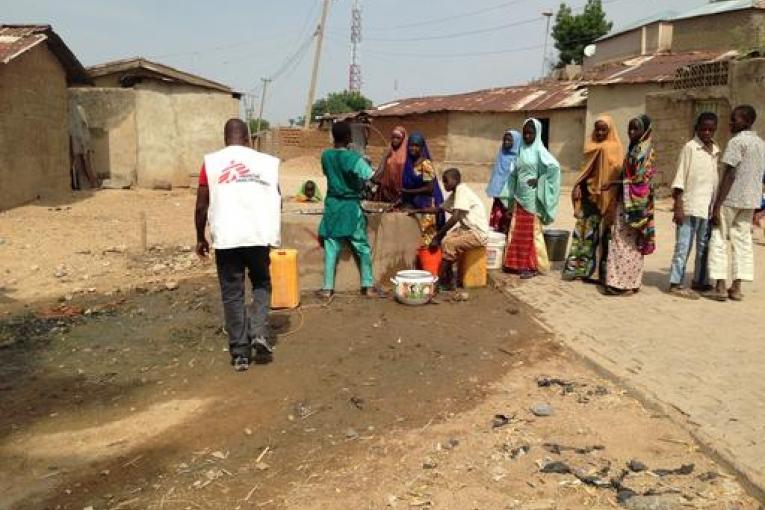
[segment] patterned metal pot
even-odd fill
[[[435,288],[438,278],[434,276],[428,271],[414,270],[407,270],[403,271],[399,271],[395,277],[390,280],[395,286],[394,290],[396,299],[402,304],[411,305],[421,305],[429,303],[435,293]]]

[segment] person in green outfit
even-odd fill
[[[385,297],[385,293],[374,286],[371,248],[367,236],[367,222],[361,207],[361,200],[367,183],[373,175],[374,171],[361,155],[348,149],[352,139],[351,125],[346,122],[337,122],[332,127],[334,148],[323,151],[321,159],[323,172],[327,180],[327,192],[323,216],[319,228],[319,236],[323,243],[325,254],[324,267],[324,285],[318,296],[328,299],[334,295],[336,264],[344,243],[348,242],[358,260],[361,274],[361,294],[368,297]]]

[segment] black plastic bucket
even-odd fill
[[[564,262],[566,257],[570,232],[566,230],[549,229],[544,231],[544,238],[549,260],[551,262]]]

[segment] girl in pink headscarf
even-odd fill
[[[400,201],[403,178],[403,173],[407,157],[407,133],[405,128],[398,126],[392,130],[390,146],[383,159],[373,179],[379,186],[376,196],[376,200],[385,202],[396,203]]]

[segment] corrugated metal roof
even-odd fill
[[[733,11],[752,8],[765,9],[765,1],[761,0],[715,0],[698,7],[681,13],[674,18],[676,20],[702,16],[713,15]]]
[[[495,112],[512,112],[535,111],[582,107],[586,105],[587,91],[584,83],[578,82],[557,82],[488,89],[462,94],[403,99],[380,105],[369,112],[371,116],[400,116],[445,111]]]
[[[231,88],[223,84],[159,63],[151,61],[141,57],[126,59],[109,62],[89,67],[88,71],[92,77],[96,78],[113,74],[123,73],[128,76],[139,78],[140,77],[160,78],[167,81],[180,83],[228,93],[235,93]]]
[[[620,62],[605,64],[584,72],[583,79],[593,85],[598,85],[622,83],[634,84],[643,83],[659,83],[673,81],[677,70],[685,66],[698,63],[733,58],[738,54],[734,51],[723,52],[719,51],[695,51],[691,52],[672,54],[661,54],[637,57]]]
[[[84,68],[72,52],[52,29],[51,25],[20,25],[2,24],[0,28],[0,63],[8,64],[16,58],[42,43],[46,43],[49,49],[59,61],[65,70],[69,84],[90,84],[91,80]]]
[[[705,16],[752,8],[761,9],[765,9],[765,0],[712,0],[698,7],[682,12],[667,10],[652,16],[635,21],[627,25],[618,28],[596,41],[602,41],[640,28],[660,21],[664,21],[668,22],[701,16]]]

